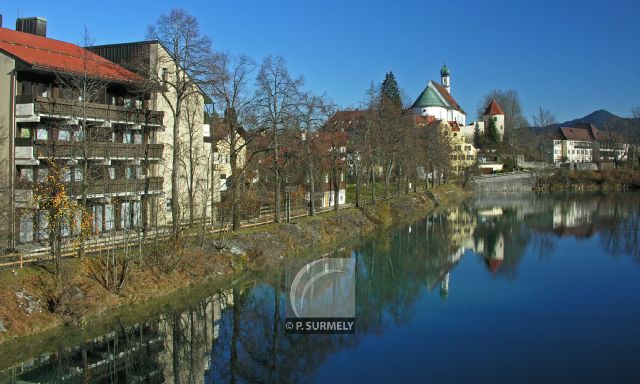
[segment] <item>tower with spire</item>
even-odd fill
[[[451,93],[450,84],[450,72],[445,62],[442,67],[440,72],[441,76],[441,84],[447,91],[447,92]]]

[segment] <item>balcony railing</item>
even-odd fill
[[[81,119],[85,117],[92,120],[98,120],[107,122],[162,126],[164,113],[160,111],[142,110],[137,108],[95,103],[84,103],[77,101],[62,99],[57,99],[37,96],[25,95],[20,95],[16,97],[16,104],[33,104],[33,113],[37,115],[44,114],[51,116],[69,118]]]
[[[97,195],[109,195],[137,193],[143,194],[147,189],[149,193],[157,193],[163,190],[163,177],[148,177],[148,178],[128,180],[121,179],[111,180],[99,180],[91,181],[87,187],[86,193],[89,197]],[[28,196],[32,196],[30,192],[40,183],[18,180],[16,186],[16,190],[20,190],[23,195]],[[79,196],[82,192],[82,182],[78,181],[74,183],[65,183],[65,189],[72,195]],[[29,203],[22,201],[20,203]]]
[[[34,147],[34,156],[37,158],[76,158],[99,159],[145,159],[158,160],[162,159],[163,149],[163,144],[130,144],[107,142],[58,141],[51,142],[36,140]]]

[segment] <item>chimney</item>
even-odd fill
[[[30,17],[28,18],[18,18],[16,21],[16,31],[18,31],[33,34],[39,36],[46,37],[46,32],[47,20],[42,17]]]
[[[0,13],[0,28],[3,26],[2,21],[2,16]]]

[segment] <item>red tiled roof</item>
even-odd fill
[[[504,115],[503,111],[495,99],[492,99],[490,103],[485,110],[484,115]]]
[[[0,28],[0,50],[32,67],[54,71],[75,74],[87,73],[93,77],[109,80],[127,82],[140,81],[141,77],[91,52],[73,44],[4,28]]]
[[[457,102],[443,86],[434,81],[432,81],[433,84],[441,95],[445,98],[448,104],[452,107],[464,113],[463,109],[460,106]]]
[[[593,141],[593,137],[589,133],[588,129],[578,128],[561,127],[560,129],[562,134],[566,140],[587,141]]]
[[[436,120],[435,116],[429,115],[425,116],[414,116],[414,120],[415,124],[420,125],[425,125],[430,124],[436,122]]]
[[[502,263],[502,260],[494,259],[492,258],[487,261],[487,265],[492,273],[496,273],[500,267]]]
[[[612,132],[605,132],[601,131],[594,125],[591,123],[584,122],[580,123],[576,123],[573,128],[579,128],[591,131],[591,135],[595,140],[603,142],[615,140],[615,134]]]

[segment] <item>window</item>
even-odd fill
[[[161,77],[162,75],[162,80],[163,82],[167,82],[168,80],[168,69],[166,68],[162,68],[162,72]]]
[[[37,226],[37,240],[40,241],[48,239],[48,218],[46,213],[41,211],[37,214],[36,218]]]
[[[38,167],[37,176],[37,181],[40,182],[46,182],[48,177],[48,168],[46,165],[42,165]]]
[[[108,170],[108,175],[110,180],[114,180],[116,175],[115,168],[116,167],[109,167]]]
[[[112,230],[114,226],[114,214],[113,205],[109,204],[105,204],[105,212],[104,216],[105,222],[105,231]]]
[[[62,180],[65,182],[71,182],[71,173],[68,168],[63,168],[61,171]]]
[[[134,133],[133,134],[133,142],[136,144],[142,144],[142,134],[140,132],[136,132]]]
[[[61,128],[58,133],[58,140],[63,141],[69,141],[71,137],[71,132],[69,128]]]
[[[45,126],[41,126],[43,125],[39,126],[38,126],[36,130],[36,139],[39,140],[48,140],[48,128]]]
[[[84,140],[84,130],[80,128],[73,130],[73,140],[76,141],[80,141]]]
[[[49,88],[47,84],[38,83],[36,87],[36,92],[38,96],[44,97],[48,97],[49,93]]]
[[[20,229],[20,233],[19,242],[24,243],[29,242],[33,240],[33,214],[28,213],[21,216],[19,225]]]
[[[83,179],[84,172],[82,168],[78,167],[76,167],[75,170],[75,180],[78,181],[82,181]]]
[[[133,180],[135,177],[133,166],[126,166],[125,169],[125,178],[128,180]]]
[[[128,144],[134,143],[133,142],[133,133],[130,131],[124,131],[123,134],[123,143]]]
[[[25,127],[21,127],[19,133],[19,137],[22,138],[31,138],[31,129]]]
[[[34,181],[34,169],[31,167],[19,167],[19,177],[20,181],[26,181],[30,182]]]

